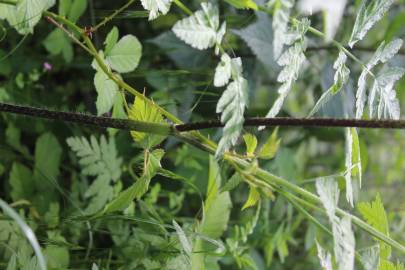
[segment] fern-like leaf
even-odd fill
[[[299,74],[300,69],[305,59],[304,51],[305,49],[304,36],[310,24],[309,20],[305,19],[299,23],[292,35],[295,37],[291,40],[297,40],[294,44],[283,53],[278,60],[278,64],[284,67],[279,74],[277,80],[282,83],[278,90],[279,96],[266,116],[266,117],[271,118],[276,116],[280,111],[285,99],[290,91],[293,84],[297,79]]]
[[[229,84],[219,100],[217,104],[216,113],[222,113],[221,118],[221,122],[225,124],[223,135],[221,139],[215,156],[218,157],[233,145],[235,145],[242,131],[244,120],[244,113],[248,100],[247,87],[248,89],[247,81],[242,76],[242,64],[240,58],[232,59],[232,73],[233,81]]]
[[[220,44],[225,33],[226,26],[225,21],[220,28],[219,17],[219,12],[217,7],[212,4],[208,2],[202,2],[201,5],[202,9],[197,11],[191,16],[181,20],[176,23],[172,29],[176,36],[194,48],[202,50],[212,47],[217,44]]]
[[[110,139],[108,142],[105,137],[101,136],[99,143],[94,136],[91,136],[90,141],[83,137],[72,137],[67,139],[67,143],[72,150],[77,156],[82,169],[82,174],[96,177],[95,181],[90,186],[84,195],[91,200],[86,210],[89,213],[93,213],[101,209],[106,203],[112,199],[113,193],[113,184],[120,178],[121,172],[122,158],[119,158],[117,152],[114,140]]]
[[[274,34],[273,43],[273,48],[274,58],[277,59],[279,58],[283,50],[283,46],[288,42],[286,39],[287,36],[286,33],[288,29],[288,25],[290,13],[290,11],[294,4],[295,0],[279,0],[274,3],[273,20],[272,25]],[[272,1],[269,1],[269,5]]]
[[[153,20],[157,18],[160,14],[164,15],[167,14],[170,8],[172,0],[141,0],[141,3],[144,8],[149,11],[149,20]]]
[[[351,48],[358,41],[363,39],[366,34],[376,22],[380,20],[390,7],[396,0],[363,0],[361,4],[360,9],[357,15],[354,27],[350,38],[349,45]]]
[[[369,97],[369,110],[370,116],[374,116],[374,105],[376,94],[380,95],[379,111],[378,118],[385,118],[398,119],[400,114],[399,101],[397,100],[395,90],[393,89],[394,83],[404,75],[401,68],[388,68],[386,73],[384,71],[376,78],[373,74],[374,84]],[[383,41],[378,48],[363,70],[358,81],[358,89],[356,93],[356,118],[360,118],[362,117],[366,101],[367,76],[376,65],[380,63],[385,63],[395,55],[401,47],[403,42],[401,39],[396,39],[387,44]]]

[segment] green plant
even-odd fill
[[[107,132],[76,127],[69,132],[63,124],[29,121],[5,114],[1,125],[6,130],[0,138],[4,146],[0,166],[4,189],[0,195],[11,202],[3,210],[18,208],[38,237],[49,269],[264,269],[312,269],[319,266],[316,253],[324,269],[353,269],[357,266],[367,269],[405,269],[401,263],[405,250],[401,232],[405,218],[402,210],[387,214],[379,195],[373,203],[357,202],[373,195],[373,190],[360,189],[372,180],[380,187],[386,182],[403,190],[401,171],[405,158],[400,150],[395,153],[398,161],[374,160],[383,151],[377,148],[385,134],[380,131],[359,131],[358,127],[404,128],[405,124],[399,119],[401,97],[393,86],[404,88],[404,66],[395,56],[403,53],[401,39],[388,38],[384,41],[371,27],[388,32],[399,31],[391,17],[401,18],[401,11],[388,11],[392,5],[404,6],[402,1],[364,0],[352,6],[345,23],[354,25],[352,32],[337,28],[347,1],[336,1],[337,13],[322,1],[300,1],[297,14],[292,0],[191,2],[186,4],[178,0],[142,0],[135,11],[135,0],[130,0],[120,7],[115,3],[95,3],[91,0],[0,1],[0,18],[8,22],[0,27],[6,36],[3,42],[16,48],[2,58],[0,73],[7,79],[0,89],[0,109],[4,111],[107,128]],[[14,243],[26,239],[11,227],[14,221],[5,219],[4,224],[4,266],[10,269],[41,267],[45,268],[40,250],[35,246],[36,258],[26,243],[20,247]],[[346,127],[341,131],[275,129],[270,136],[265,129],[274,125],[302,125]],[[309,5],[324,12],[324,19],[303,17],[304,7]],[[95,23],[94,5],[99,8],[114,9],[99,22]],[[58,111],[9,104],[24,102],[56,107]],[[70,108],[95,112],[97,116],[64,112]],[[136,31],[117,21],[118,17],[137,26],[136,34],[119,34]],[[402,133],[386,141],[402,146]],[[26,50],[25,38],[34,40],[34,51]],[[316,114],[331,117],[306,119],[299,116]],[[345,190],[347,203],[339,200],[339,192]],[[30,60],[22,67],[18,54]],[[275,118],[282,113],[290,114],[292,118]],[[88,17],[93,26],[81,27]],[[358,73],[357,90],[353,88],[353,80]],[[297,255],[304,245],[307,250],[304,256]],[[326,24],[324,33],[314,27]],[[21,43],[16,40],[17,34],[25,35]],[[258,20],[245,27],[253,15]],[[311,46],[315,42],[324,42],[326,46]],[[364,219],[356,217],[354,205]],[[250,118],[257,113],[267,118]],[[220,121],[208,121],[220,114]],[[45,37],[41,36],[42,29],[50,33]],[[217,133],[216,127],[223,127],[223,133]],[[322,92],[317,102],[312,97]],[[389,166],[389,174],[384,173],[384,166]],[[279,89],[273,94],[267,89]],[[391,234],[389,224],[395,224]],[[63,80],[63,88],[56,82]],[[239,35],[248,46],[239,41]],[[139,91],[132,84],[145,90]]]

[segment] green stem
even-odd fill
[[[186,14],[191,15],[194,13],[179,0],[175,0],[172,2],[176,3],[174,4],[186,13]]]
[[[111,21],[113,18],[126,9],[136,0],[129,0],[127,3],[117,10],[110,15],[106,17],[99,23],[94,27],[93,27],[92,31],[97,31],[100,27],[104,26],[107,22]]]
[[[0,4],[12,5],[14,6],[18,3],[16,1],[10,0],[0,0]]]

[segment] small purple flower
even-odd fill
[[[45,63],[44,61],[43,66],[44,71],[48,71],[47,72],[51,71],[53,67],[50,63],[46,62]]]

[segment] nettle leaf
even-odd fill
[[[122,158],[119,158],[117,152],[114,139],[112,137],[108,142],[104,136],[101,136],[99,143],[94,136],[90,136],[90,141],[83,137],[74,137],[68,138],[66,142],[79,159],[79,163],[82,169],[82,174],[97,177],[85,193],[85,198],[90,198],[90,202],[86,209],[86,213],[95,213],[104,207],[106,203],[112,199],[113,195],[113,184],[118,181],[121,175]]]
[[[273,48],[274,58],[277,59],[279,58],[283,50],[284,45],[288,43],[288,39],[286,34],[288,29],[288,25],[290,14],[291,9],[294,5],[295,0],[278,0],[274,5],[273,16],[273,20],[272,24],[274,35],[273,44]]]
[[[117,84],[112,80],[108,77],[104,71],[100,70],[95,75],[94,80],[94,84],[98,95],[96,103],[97,113],[99,116],[110,111],[114,104],[116,96],[118,92],[119,88]]]
[[[103,211],[104,215],[105,214],[116,211],[120,211],[124,210],[129,207],[133,200],[141,198],[147,191],[151,180],[157,173],[161,166],[160,162],[164,155],[164,150],[160,149],[157,149],[151,152],[145,149],[145,155],[143,167],[144,169],[142,174],[136,182],[131,186],[125,190],[119,193],[117,197],[112,200],[109,204],[107,204]]]
[[[208,2],[201,3],[202,10],[197,11],[191,16],[181,20],[176,23],[172,29],[176,36],[194,48],[202,50],[212,47],[217,44],[221,44],[222,39],[225,33],[226,27],[225,21],[219,28],[219,14],[218,7]],[[217,47],[216,52],[219,51]]]
[[[233,6],[238,9],[249,9],[258,10],[258,7],[256,3],[252,0],[224,0]]]
[[[126,35],[119,40],[111,49],[108,53],[106,51],[106,61],[112,69],[120,73],[125,73],[132,72],[138,66],[142,53],[142,45],[136,37],[132,35]]]
[[[55,0],[19,0],[15,6],[6,4],[0,4],[0,12],[3,16],[8,21],[10,25],[16,29],[19,34],[25,35],[33,32],[35,25],[40,21],[43,12],[51,7],[55,4]]]
[[[129,119],[134,120],[155,123],[165,123],[164,119],[156,107],[152,106],[140,98],[136,97],[133,105],[128,113]],[[131,131],[131,135],[135,141],[142,147],[146,149],[149,149],[161,143],[166,137],[161,135],[150,134],[136,131]]]
[[[362,0],[361,6],[359,11],[358,11],[354,27],[349,42],[349,46],[352,47],[358,41],[363,39],[366,34],[376,22],[380,20],[390,7],[396,0]]]
[[[160,14],[164,15],[168,13],[169,12],[172,0],[141,0],[141,3],[144,8],[149,11],[149,20],[153,20],[157,18]]]
[[[394,83],[403,76],[403,72],[401,68],[387,68],[386,72],[382,71],[378,77],[373,76],[374,82],[373,87],[369,96],[369,112],[371,116],[374,115],[374,105],[376,94],[378,93],[380,97],[380,101],[378,111],[379,111],[378,118],[385,118],[398,119],[400,115],[399,101],[397,100],[395,90],[393,89]],[[356,94],[356,118],[362,118],[366,100],[367,76],[373,67],[380,63],[384,63],[391,59],[398,51],[401,47],[403,42],[401,39],[396,39],[387,44],[383,41],[377,49],[373,56],[362,71],[358,81],[358,88]]]
[[[367,222],[369,224],[374,228],[385,235],[389,237],[389,228],[387,216],[381,198],[379,194],[377,194],[376,199],[370,203],[364,202],[358,203],[357,208],[360,213]],[[385,260],[389,258],[391,254],[391,246],[382,241],[375,239],[379,241],[380,251],[380,261]]]
[[[225,124],[222,137],[217,148],[216,158],[226,151],[233,145],[235,145],[243,128],[245,107],[247,106],[248,98],[247,92],[248,88],[247,81],[242,76],[242,64],[240,58],[237,58],[232,60],[232,76],[234,80],[229,84],[219,100],[217,104],[216,113],[222,113],[221,118],[221,122]]]
[[[346,128],[346,158],[345,162],[346,170],[345,176],[346,184],[346,198],[349,203],[353,208],[354,204],[354,198],[358,195],[353,193],[358,189],[353,187],[352,178],[354,177],[356,183],[355,183],[357,187],[361,187],[362,175],[362,171],[360,153],[360,147],[359,140],[356,128]]]

